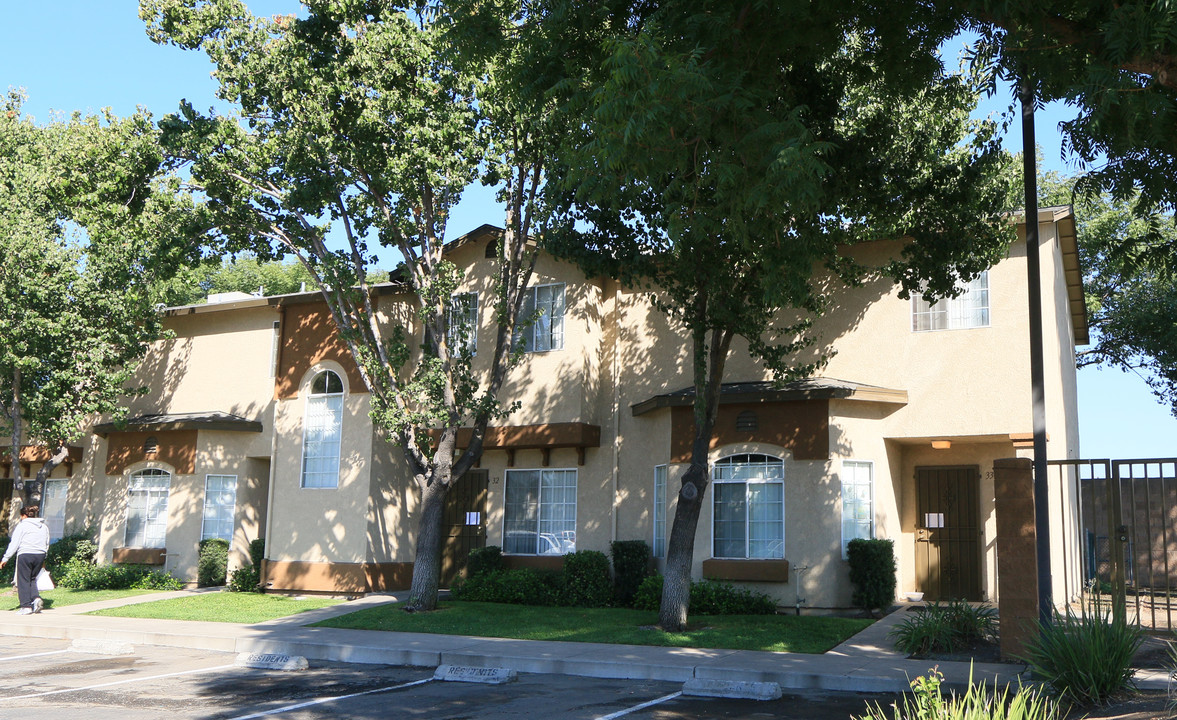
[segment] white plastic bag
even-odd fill
[[[42,568],[37,577],[37,588],[39,592],[54,590],[55,586],[50,574],[45,568]]]

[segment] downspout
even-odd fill
[[[619,410],[620,398],[619,358],[620,350],[620,285],[619,281],[614,281],[613,303],[614,337],[614,343],[612,363],[612,412],[613,416],[612,483],[611,518],[611,541],[615,541],[619,538],[617,532],[618,518],[619,490],[619,456],[620,414]]]
[[[275,360],[273,408],[270,419],[271,423],[271,447],[268,479],[264,536],[266,538],[265,551],[263,555],[263,567],[271,550],[269,540],[272,536],[271,531],[275,490],[275,466],[277,461],[276,454],[278,432],[277,427],[277,412],[279,399],[278,386],[281,375],[282,363],[282,351],[284,347],[286,305],[278,304],[277,309],[279,315],[278,340],[278,346]],[[259,581],[263,587],[267,587],[266,576],[262,568],[258,568],[259,576]]]

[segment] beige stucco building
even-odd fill
[[[750,584],[786,604],[820,608],[848,607],[851,593],[843,547],[853,536],[894,539],[901,591],[923,590],[930,597],[996,598],[993,460],[1027,453],[1032,433],[1025,244],[1021,241],[960,297],[935,304],[899,298],[897,286],[885,278],[837,291],[833,308],[817,324],[818,344],[809,352],[831,356],[819,376],[776,389],[742,345],[732,352],[711,458],[715,469],[697,534],[694,575]],[[149,393],[133,401],[127,425],[97,424],[52,488],[59,528],[94,526],[105,560],[154,562],[184,579],[195,579],[198,540],[215,535],[232,539],[232,563],[242,563],[250,539],[266,537],[265,579],[271,589],[349,593],[408,587],[418,503],[401,454],[370,421],[368,394],[317,293],[262,298],[246,296],[165,311],[172,337],[155,345],[139,374]],[[541,255],[532,282],[530,303],[546,312],[526,334],[527,351],[507,379],[502,399],[519,408],[491,431],[480,466],[457,486],[447,516],[452,534],[447,579],[470,544],[502,545],[512,564],[555,568],[570,549],[608,550],[610,540],[644,540],[662,555],[691,433],[689,341],[653,305],[648,294],[584,275],[572,265]],[[1071,209],[1047,207],[1040,214],[1049,457],[1078,458],[1075,345],[1088,342]],[[493,229],[485,225],[454,244],[449,256],[466,271],[463,306],[477,326],[475,343],[493,343]],[[378,303],[387,317],[404,321],[408,299],[393,286],[381,286]],[[863,262],[881,264],[901,247],[897,242],[860,247],[855,252]],[[1054,527],[1069,531],[1070,499],[1059,497]],[[477,352],[476,369],[489,363],[490,352]],[[1079,591],[1055,585],[1059,600]]]

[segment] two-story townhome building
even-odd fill
[[[845,543],[856,537],[890,538],[896,545],[900,591],[922,590],[930,597],[996,598],[993,461],[1025,453],[1032,440],[1025,242],[1017,240],[1004,260],[970,283],[959,297],[931,304],[920,298],[904,300],[888,278],[838,290],[832,309],[818,321],[812,354],[830,357],[818,376],[777,388],[742,345],[732,350],[711,455],[712,477],[695,544],[694,576],[738,582],[768,592],[782,604],[834,609],[851,603]],[[44,503],[58,529],[96,527],[104,560],[153,562],[187,580],[195,579],[198,541],[209,536],[230,539],[235,565],[253,538],[266,538],[265,583],[273,590],[348,593],[407,588],[412,569],[417,498],[400,452],[371,421],[366,390],[317,292],[273,297],[236,296],[164,311],[172,336],[155,344],[138,375],[150,392],[134,401],[126,424],[98,423],[55,479]],[[692,385],[689,339],[652,304],[649,294],[604,278],[587,278],[574,266],[541,254],[528,293],[528,307],[544,310],[522,339],[527,350],[505,383],[501,399],[519,408],[489,431],[482,462],[457,484],[450,501],[445,579],[452,579],[469,547],[499,544],[513,566],[560,567],[562,555],[581,548],[608,551],[611,540],[644,540],[663,557],[680,479],[690,454]],[[1071,209],[1047,208],[1040,212],[1049,456],[1078,457],[1074,346],[1088,341]],[[495,228],[485,225],[450,245],[449,257],[466,271],[455,308],[475,330],[475,370],[490,365]],[[375,290],[386,321],[411,323],[408,294],[394,284]],[[898,240],[854,248],[860,261],[880,265],[902,247]],[[1063,492],[1053,510],[1058,533],[1070,532],[1071,500]],[[1079,588],[1055,587],[1060,601]],[[1054,563],[1074,563],[1058,548]]]

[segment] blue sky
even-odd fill
[[[40,0],[36,2],[8,3],[4,10],[5,40],[0,45],[0,88],[24,87],[29,95],[25,110],[43,122],[51,118],[51,111],[96,111],[109,106],[119,115],[133,114],[137,106],[147,107],[157,118],[175,110],[182,98],[202,109],[217,104],[209,63],[202,54],[153,45],[147,38],[137,14],[137,0]],[[1153,396],[1141,378],[1118,371],[1088,368],[1079,372],[1081,447],[1083,457],[1153,457],[1177,455],[1177,420]],[[489,189],[471,189],[450,222],[450,234],[460,234],[485,222],[502,224],[502,218]],[[1066,107],[1053,106],[1040,113],[1036,133],[1048,169],[1074,172],[1061,159],[1057,123],[1069,116]],[[259,15],[297,12],[300,6],[295,0],[246,0],[252,12]],[[1011,149],[1021,150],[1020,125],[1016,122],[1005,140]],[[1009,104],[1008,96],[993,98],[982,110],[996,113]]]

